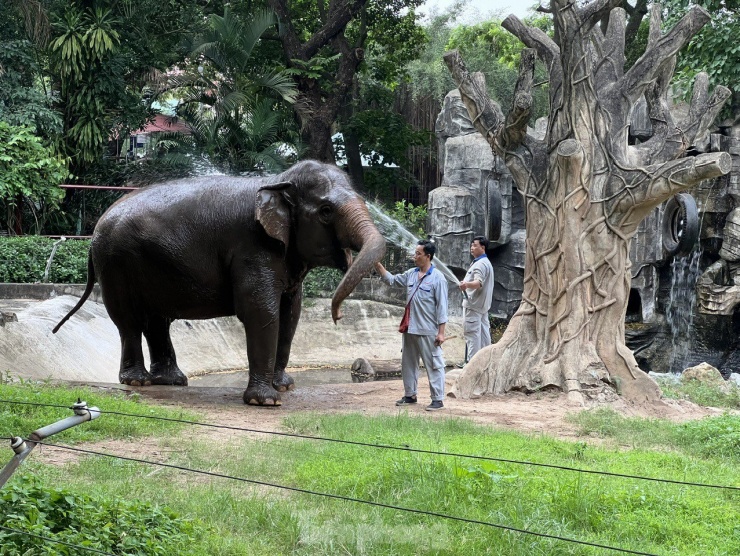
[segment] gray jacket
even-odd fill
[[[433,264],[420,284],[418,283],[419,269],[414,267],[403,273],[394,275],[388,272],[382,277],[386,283],[392,286],[406,287],[406,303],[411,299],[411,307],[408,333],[420,335],[437,335],[439,325],[447,322],[448,304],[448,296],[447,281],[442,273]],[[418,285],[418,291],[414,293]]]

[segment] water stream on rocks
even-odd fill
[[[669,372],[680,373],[685,369],[690,351],[694,308],[696,300],[696,283],[701,273],[700,266],[702,251],[698,246],[689,254],[682,257],[674,257],[671,263],[671,285],[668,305],[666,309],[666,319],[670,329],[672,339]]]

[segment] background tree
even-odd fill
[[[4,121],[0,121],[0,220],[7,231],[15,235],[20,235],[24,232],[23,209],[33,216],[33,222],[25,227],[39,233],[49,210],[56,208],[64,195],[63,190],[57,186],[64,181],[67,176],[66,162],[59,156],[54,154],[34,132],[32,128],[20,126],[12,126]]]
[[[0,71],[7,70],[0,86],[0,118],[8,122],[35,125],[38,133],[69,163],[72,174],[66,181],[115,185],[130,181],[135,183],[180,173],[185,166],[170,164],[169,160],[153,171],[156,160],[136,161],[120,157],[122,147],[132,131],[142,128],[155,114],[152,104],[151,79],[184,57],[183,37],[202,26],[204,10],[221,2],[209,0],[190,2],[162,2],[143,0],[135,3],[110,0],[0,0],[0,36],[6,41],[0,49]],[[68,192],[62,204],[47,220],[45,233],[64,233],[89,231],[99,213],[116,198],[108,192]],[[85,212],[92,212],[91,219],[85,218]]]
[[[264,32],[276,23],[274,13],[258,9],[246,23],[227,7],[223,16],[212,14],[209,18],[209,26],[205,33],[197,37],[189,49],[189,62],[183,74],[170,77],[171,94],[181,95],[178,113],[191,127],[196,143],[216,167],[228,173],[240,173],[258,170],[279,171],[286,166],[290,155],[297,156],[300,146],[290,144],[289,129],[286,125],[286,104],[295,101],[296,90],[292,79],[287,73],[271,68],[251,55]]]
[[[31,42],[23,39],[0,40],[0,120],[16,126],[32,126],[38,136],[50,141],[57,137],[62,128],[62,115],[51,107],[54,97],[41,87],[38,78],[41,71]]]
[[[525,202],[527,235],[524,286],[521,305],[498,343],[479,352],[465,368],[455,388],[458,395],[558,387],[580,402],[584,391],[603,389],[604,384],[616,385],[627,397],[657,399],[658,386],[641,371],[624,341],[624,320],[630,288],[629,243],[639,224],[653,208],[677,192],[730,171],[732,161],[726,152],[684,157],[688,147],[702,138],[731,92],[718,86],[710,97],[707,74],[698,74],[686,121],[675,122],[667,104],[677,54],[710,19],[708,12],[695,6],[663,35],[659,5],[652,8],[647,50],[628,71],[624,71],[626,14],[617,0],[595,0],[586,4],[572,0],[551,0],[555,28],[554,40],[538,29],[527,26],[511,15],[502,24],[530,48],[523,53],[512,108],[507,117],[486,95],[482,80],[469,74],[459,54],[453,51],[445,56],[473,122],[497,154],[503,157]],[[550,112],[546,139],[539,142],[525,133],[531,109],[535,50],[549,69]],[[636,147],[628,145],[628,129],[633,108],[644,94],[655,134]],[[598,24],[607,16],[606,31]]]
[[[392,64],[392,56],[404,54],[392,46],[398,44],[398,38],[412,33],[416,19],[415,9],[422,0],[334,0],[317,2],[301,0],[268,0],[268,4],[277,14],[279,22],[279,36],[286,65],[294,76],[299,94],[294,106],[308,157],[324,161],[335,161],[331,139],[342,108],[351,97],[356,75],[361,67],[369,41],[374,39],[377,46],[382,44],[381,36],[388,39],[387,55]]]

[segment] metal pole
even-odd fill
[[[72,407],[76,415],[61,420],[36,430],[29,437],[28,442],[20,437],[13,437],[11,441],[11,447],[14,451],[16,455],[11,460],[0,472],[0,488],[2,488],[15,471],[31,452],[39,442],[53,435],[85,422],[98,418],[101,414],[100,410],[96,407],[92,407],[88,408],[86,402],[79,400]]]

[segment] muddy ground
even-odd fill
[[[403,414],[434,419],[460,418],[470,420],[481,425],[518,431],[527,434],[543,434],[565,440],[602,444],[603,440],[597,437],[582,437],[568,415],[600,407],[609,407],[624,416],[668,419],[678,422],[721,414],[723,409],[702,407],[686,401],[664,400],[653,403],[628,403],[621,399],[608,403],[594,403],[578,407],[569,402],[566,395],[554,392],[532,394],[512,393],[502,396],[487,396],[476,399],[458,399],[447,397],[444,410],[429,412],[424,409],[429,402],[428,383],[424,377],[419,381],[419,404],[397,408],[393,402],[404,394],[401,380],[387,380],[359,383],[346,382],[302,385],[302,373],[315,375],[309,382],[316,382],[315,377],[323,368],[314,366],[289,369],[297,384],[296,390],[283,394],[282,405],[278,407],[257,407],[244,405],[241,395],[247,384],[236,386],[208,386],[168,387],[164,386],[134,387],[118,384],[77,382],[102,391],[136,392],[149,401],[166,406],[186,408],[204,416],[208,423],[246,429],[254,432],[206,427],[192,427],[187,434],[210,441],[227,444],[245,436],[264,437],[259,432],[285,431],[283,420],[289,415],[300,412],[324,414],[359,413],[368,415]],[[85,449],[160,462],[167,462],[172,449],[164,447],[160,438],[144,438],[133,442],[126,440],[110,440],[85,444]],[[33,456],[44,462],[59,465],[78,461],[83,455],[75,452],[41,446]],[[385,361],[377,367],[388,369],[395,365],[395,361]],[[214,382],[233,383],[235,378],[226,376]],[[337,365],[324,369],[337,373]],[[452,377],[460,370],[450,369]]]
[[[625,416],[669,419],[678,422],[719,414],[723,410],[703,407],[686,401],[666,400],[642,404],[618,399],[609,403],[588,403],[584,406],[571,404],[565,395],[555,392],[545,392],[534,394],[511,393],[501,396],[486,396],[476,399],[457,399],[448,396],[445,400],[445,409],[433,412],[424,411],[430,400],[427,379],[421,378],[419,384],[419,403],[411,406],[398,407],[393,403],[404,394],[401,380],[387,380],[359,383],[350,382],[302,385],[302,373],[315,375],[321,372],[321,367],[289,369],[297,384],[295,390],[282,394],[282,405],[278,407],[257,407],[244,405],[241,395],[247,384],[224,386],[198,386],[198,379],[191,380],[191,386],[185,387],[156,386],[141,388],[110,384],[92,385],[100,388],[139,392],[145,399],[171,406],[181,406],[205,414],[211,422],[268,430],[277,430],[285,416],[297,412],[311,412],[329,414],[358,412],[369,415],[406,413],[413,415],[439,419],[451,417],[469,419],[479,424],[512,429],[527,433],[541,433],[563,438],[577,438],[577,428],[566,417],[570,414],[599,407],[608,407]],[[459,370],[448,369],[448,388]],[[396,362],[386,361],[380,368],[391,368]]]

